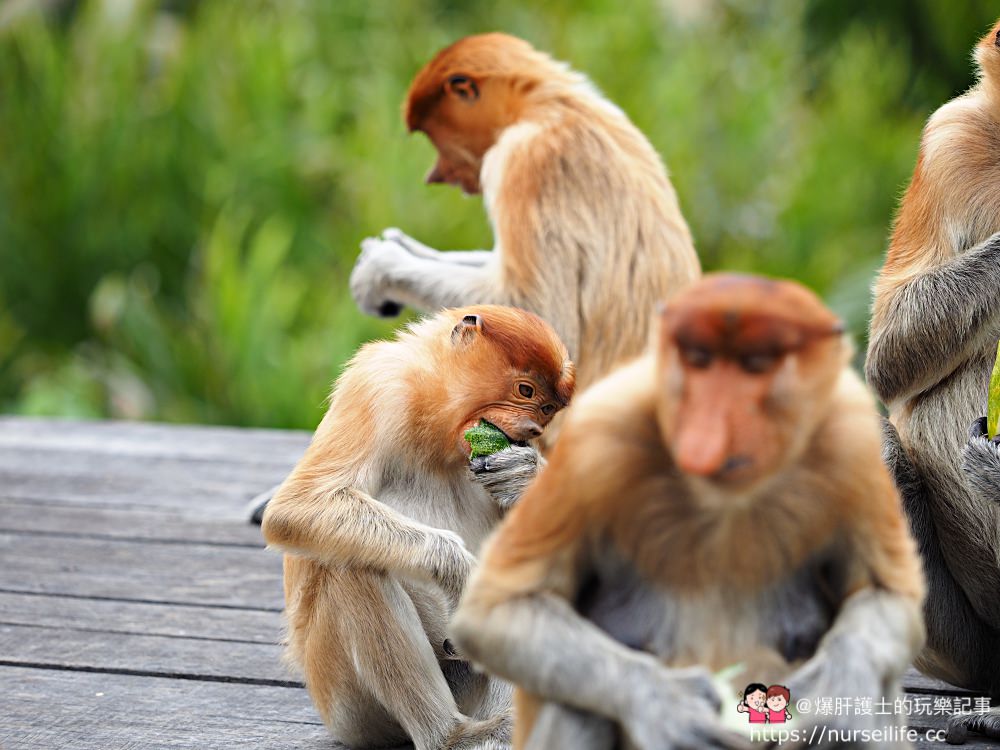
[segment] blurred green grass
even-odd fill
[[[742,269],[800,279],[819,291],[863,338],[872,276],[881,260],[893,208],[913,166],[922,122],[938,105],[972,83],[968,51],[997,11],[986,2],[783,0],[636,0],[627,6],[607,0],[495,3],[271,0],[34,2],[10,0],[0,6],[0,411],[310,428],[317,423],[330,382],[358,344],[397,326],[360,315],[345,286],[361,238],[393,225],[439,248],[489,247],[491,236],[480,202],[449,188],[422,186],[433,152],[424,138],[407,136],[399,115],[410,77],[436,50],[464,34],[500,29],[522,36],[582,70],[646,132],[668,164],[706,269]]]

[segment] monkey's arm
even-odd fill
[[[445,263],[474,266],[481,266],[487,264],[494,256],[491,250],[440,251],[423,244],[396,228],[389,228],[382,232],[380,239],[397,243],[414,255],[425,259]]]
[[[886,404],[914,396],[939,382],[948,375],[974,350],[995,337],[1000,329],[1000,305],[996,304],[995,293],[1000,286],[1000,234],[996,234],[981,244],[902,284],[875,314],[865,367],[867,380]]]
[[[396,241],[372,238],[362,241],[362,250],[350,277],[351,294],[362,311],[372,315],[397,314],[401,306],[408,306],[421,311],[432,312],[443,308],[504,302],[499,288],[499,275],[492,264],[446,263],[414,254]]]
[[[457,601],[475,561],[459,536],[448,530],[433,528],[411,520],[356,488],[313,489],[290,478],[269,502],[263,518],[262,531],[267,543],[291,553],[306,556],[327,564],[370,568],[435,582]]]
[[[862,433],[856,428],[854,445],[845,445],[835,423],[828,432],[830,439],[846,446],[837,463],[854,466],[850,477],[837,478],[841,491],[828,498],[840,507],[844,536],[836,545],[844,573],[846,591],[850,592],[813,657],[789,679],[791,694],[806,697],[864,696],[894,698],[898,679],[919,651],[925,636],[922,614],[924,584],[919,557],[890,474],[880,459],[877,432]],[[847,418],[842,423],[850,429],[851,421]]]

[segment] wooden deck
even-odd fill
[[[247,501],[282,479],[307,444],[308,434],[296,432],[0,418],[0,749],[5,750],[100,750],[168,748],[334,748],[299,682],[285,670],[279,658],[282,598],[279,555],[264,551],[258,529],[245,522]],[[956,696],[964,693],[913,674],[906,681],[913,695]],[[943,726],[944,716],[919,715],[910,724],[922,728]],[[966,748],[994,747],[979,740]]]

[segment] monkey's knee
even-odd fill
[[[555,748],[573,748],[573,750],[616,750],[618,744],[617,729],[611,720],[555,703],[546,703],[538,711],[535,723],[528,737],[524,750],[551,750]]]

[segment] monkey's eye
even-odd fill
[[[532,398],[534,394],[534,390],[533,387],[525,383],[521,383],[517,386],[519,394],[525,398]]]
[[[546,404],[541,407],[542,413],[547,416],[551,416],[556,410],[555,405],[551,404]]]
[[[699,369],[704,369],[711,365],[713,359],[713,355],[711,351],[705,348],[693,346],[681,348],[681,354],[682,358],[687,365]]]
[[[746,372],[753,374],[760,374],[766,372],[772,368],[777,359],[776,355],[770,354],[759,353],[755,354],[742,355],[739,360],[740,367]]]

